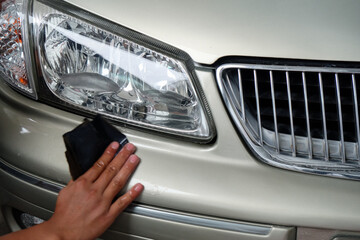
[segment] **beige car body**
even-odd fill
[[[343,233],[360,231],[360,182],[314,175],[279,169],[260,162],[251,153],[236,130],[224,106],[216,81],[214,72],[217,60],[227,56],[351,62],[360,62],[360,1],[354,1],[269,1],[234,1],[167,1],[163,0],[143,1],[138,0],[128,1],[105,0],[101,1],[72,0],[68,2],[102,17],[178,48],[188,53],[196,64],[196,73],[209,104],[216,128],[216,138],[209,144],[199,144],[141,131],[141,129],[118,127],[138,149],[137,153],[142,160],[129,185],[139,182],[144,183],[145,191],[137,201],[138,206],[161,213],[171,213],[172,218],[128,212],[121,216],[103,238],[110,239],[120,236],[129,239],[295,239],[296,231],[304,228],[327,229],[334,235],[336,229]],[[43,218],[49,217],[54,208],[56,192],[43,187],[42,183],[57,186],[64,186],[70,179],[62,135],[82,122],[83,116],[61,110],[33,100],[18,93],[0,80],[0,160],[5,167],[0,169],[2,205],[5,210],[13,207]],[[175,216],[187,216],[193,219],[205,219],[238,224],[253,225],[270,229],[262,235],[191,222],[188,217],[183,221]],[[39,181],[27,182],[25,176]],[[9,210],[5,213],[10,224]]]

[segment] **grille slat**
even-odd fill
[[[328,138],[326,117],[325,106],[324,90],[323,85],[322,76],[320,72],[318,75],[320,91],[321,107],[322,116],[323,132],[323,137],[325,145],[324,154],[325,161],[329,161],[329,147]]]
[[[345,149],[344,137],[343,126],[342,116],[341,97],[340,90],[339,79],[338,74],[335,74],[336,87],[337,103],[338,114],[339,120],[339,124],[341,147],[340,146],[341,152],[341,154],[340,152],[342,162],[345,163],[346,154]]]
[[[360,123],[358,97],[360,90],[360,84],[356,82],[360,79],[360,69],[351,69],[326,67],[322,68],[318,67],[263,65],[247,64],[224,64],[217,69],[217,80],[224,99],[236,124],[251,146],[255,143],[254,148],[257,153],[261,148],[266,154],[260,154],[267,162],[287,168],[302,168],[317,172],[323,172],[328,175],[345,176],[356,176],[360,179]]]
[[[359,111],[357,93],[356,83],[355,79],[355,75],[353,73],[352,75],[352,85],[353,89],[354,107],[355,116],[356,126],[357,146],[357,149],[356,154],[357,152],[357,158],[360,159],[360,126],[359,115]],[[359,163],[360,165],[360,160]]]
[[[313,152],[312,147],[312,140],[310,126],[310,121],[308,103],[307,90],[306,77],[304,72],[302,72],[303,91],[304,97],[305,108],[306,116],[307,135],[308,139],[308,146],[309,152],[308,150],[309,158],[310,159],[312,159]]]
[[[291,96],[291,92],[290,81],[289,72],[286,72],[286,78],[287,92],[288,98],[289,112],[290,126],[291,136],[292,156],[296,157],[296,144],[294,131],[293,114]]]
[[[240,95],[241,101],[241,105],[242,113],[243,121],[246,121],[245,110],[244,99],[242,80],[241,74],[241,70],[239,68],[238,70],[238,80]]]
[[[257,73],[256,70],[253,70],[254,82],[255,91],[256,101],[257,118],[258,124],[258,132],[260,140],[260,144],[263,145],[263,138],[262,129],[261,118],[260,103],[258,89]]]
[[[233,85],[230,80],[229,75],[226,75],[227,84],[229,89],[230,90],[232,95],[236,96],[236,93],[234,91]],[[240,105],[238,99],[239,98],[234,98],[234,99],[236,103],[236,107],[239,109],[240,109]]]
[[[275,136],[276,152],[278,152],[280,151],[279,138],[278,128],[277,121],[276,102],[275,97],[275,93],[273,77],[272,71],[269,71],[269,73],[271,89],[272,102],[273,108],[273,116],[274,122]]]

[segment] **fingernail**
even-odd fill
[[[136,150],[135,149],[135,146],[133,144],[129,143],[127,144],[125,145],[127,146],[125,146],[127,150],[132,151]]]
[[[112,142],[111,144],[111,148],[115,150],[118,149],[119,145],[119,143],[117,142]]]
[[[139,192],[143,191],[144,187],[142,184],[139,183],[135,186],[134,191]]]
[[[129,161],[134,164],[135,162],[136,164],[139,160],[139,159],[136,155],[132,155],[129,157]]]

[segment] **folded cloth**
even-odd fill
[[[69,165],[71,175],[74,180],[76,179],[88,170],[98,159],[102,154],[106,148],[111,142],[115,141],[119,142],[120,146],[118,152],[128,141],[126,136],[113,126],[107,122],[104,118],[99,115],[97,115],[92,122],[85,118],[84,122],[71,131],[64,134],[63,137],[66,148],[65,154]]]

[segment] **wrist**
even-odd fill
[[[44,239],[51,240],[65,240],[61,235],[56,227],[50,221],[46,221],[41,224],[38,225],[38,227],[40,227],[42,232],[44,233]]]

